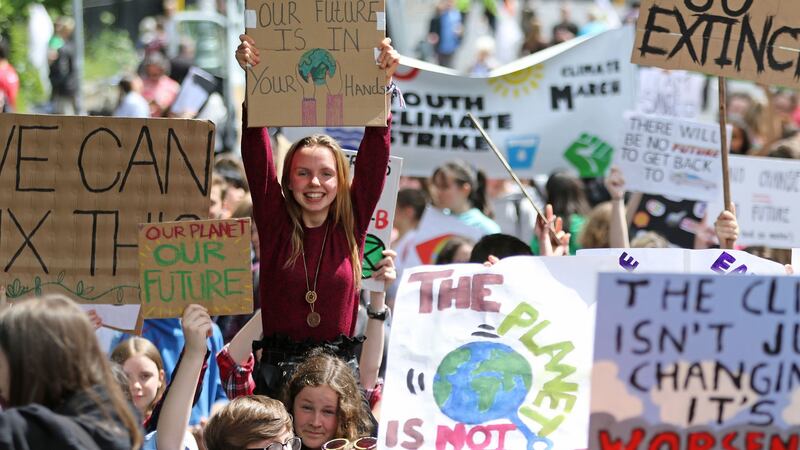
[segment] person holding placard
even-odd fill
[[[286,156],[280,185],[273,158],[269,135],[266,128],[247,128],[243,130],[242,155],[253,200],[255,221],[260,235],[261,265],[260,269],[262,320],[265,354],[262,358],[257,392],[275,398],[284,378],[278,365],[298,360],[309,347],[325,343],[337,348],[355,347],[356,341],[352,339],[356,321],[363,249],[367,229],[382,190],[389,158],[390,141],[389,120],[386,127],[367,127],[360,148],[352,186],[348,181],[348,164],[338,142],[329,136],[319,135],[309,136],[295,143]],[[380,53],[376,61],[390,83],[400,58],[387,38],[379,44]],[[235,57],[243,69],[261,62],[254,39],[243,34]],[[243,124],[247,123],[248,109],[257,105],[244,105]],[[387,95],[395,91],[391,83],[386,89]],[[262,105],[267,108],[281,105]]]

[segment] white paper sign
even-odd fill
[[[382,251],[388,249],[390,242],[400,178],[402,171],[403,159],[395,156],[390,156],[385,183],[371,220],[367,233],[362,264],[362,288],[372,291],[381,292],[385,289],[384,283],[375,281],[371,277],[375,264],[382,259]],[[344,150],[350,163],[350,171],[351,181],[354,174],[357,152],[350,150]]]
[[[567,269],[570,258],[512,257],[488,269],[478,264],[418,267],[405,274],[398,293],[379,431],[380,449],[540,449],[570,450],[586,448],[588,424],[588,387],[594,314],[573,285],[590,284],[575,276],[578,266],[571,264],[572,270]]]
[[[688,119],[696,119],[701,112],[704,86],[706,81],[705,76],[700,74],[681,70],[669,70],[653,67],[639,67],[639,89],[637,99],[637,111],[647,114],[676,117]]]
[[[667,195],[691,200],[714,201],[719,198],[722,186],[721,152],[719,126],[715,124],[629,112],[625,114],[625,128],[622,139],[623,143],[619,151],[614,154],[614,162],[624,173],[627,190],[654,194]]]
[[[778,248],[790,248],[800,246],[800,231],[797,226],[800,222],[800,161],[789,159],[765,158],[746,156],[730,156],[729,162],[731,197],[736,205],[736,215],[740,230],[738,245],[749,246],[756,246],[760,245]],[[709,220],[712,224],[721,211],[724,204],[721,193],[716,200],[709,204]]]
[[[746,252],[737,250],[708,249],[702,250],[636,248],[627,249],[582,249],[577,252],[580,257],[588,256],[601,258],[602,262],[598,263],[597,271],[622,272],[653,272],[725,274],[736,274],[781,275],[785,274],[784,266],[773,261],[758,257]]]

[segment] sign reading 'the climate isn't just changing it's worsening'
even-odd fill
[[[247,69],[248,126],[384,126],[388,115],[385,92],[387,83],[385,73],[376,64],[376,49],[385,35],[385,6],[383,0],[246,0],[245,31],[253,38],[260,53],[260,64]]]
[[[800,87],[800,10],[795,0],[647,0],[642,2],[637,25],[637,34],[632,56],[632,63],[674,69],[684,69],[790,87]]]
[[[414,449],[459,450],[466,449],[563,450],[586,449],[588,436],[588,394],[593,318],[590,308],[579,292],[582,281],[575,281],[575,263],[568,258],[513,257],[504,259],[491,268],[475,265],[421,266],[405,271],[397,297],[395,315],[397,322],[414,325],[394,328],[391,340],[379,436],[382,449]]]
[[[718,125],[668,117],[629,113],[625,113],[625,131],[622,148],[614,155],[615,164],[624,172],[627,190],[674,196],[687,199],[707,201],[716,201],[720,195],[722,183],[720,149],[720,134]]]
[[[206,307],[210,315],[230,315],[251,313],[253,309],[253,282],[251,270],[251,225],[249,217],[236,219],[171,222],[141,225],[139,232],[139,253],[142,314],[144,318],[157,318],[180,317],[185,307],[192,303],[198,303]]]
[[[797,315],[800,311],[798,300],[800,283],[796,277],[682,275],[678,274],[601,274],[598,281],[597,322],[592,379],[591,424],[588,447],[593,450],[662,450],[759,449],[780,450],[797,449],[800,442],[800,371]]]

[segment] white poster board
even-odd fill
[[[639,113],[627,112],[624,119],[625,127],[622,139],[623,143],[619,151],[614,153],[614,164],[618,166],[624,174],[627,190],[631,191],[665,195],[693,200],[714,201],[718,199],[722,190],[722,177],[721,154],[719,125],[664,116],[645,115]],[[732,133],[728,126],[728,137]]]
[[[658,272],[712,274],[738,274],[781,275],[785,274],[785,266],[770,260],[764,259],[743,251],[717,249],[691,250],[674,248],[666,249],[640,248],[631,248],[627,249],[582,249],[577,252],[579,256],[589,256],[602,258],[597,271],[618,272]]]
[[[791,347],[791,329],[796,327],[797,306],[795,301],[798,278],[757,276],[733,277],[675,274],[600,274],[598,286],[597,322],[592,380],[591,423],[589,450],[635,448],[708,449],[760,448],[767,449],[793,448],[797,444],[800,427],[800,395],[796,352]]]
[[[577,279],[574,275],[580,268],[567,258],[514,257],[505,259],[489,269],[479,264],[419,267],[405,273],[397,296],[379,433],[380,448],[459,449],[465,448],[544,449],[569,450],[586,448],[588,419],[588,381],[593,323],[593,313],[574,286],[594,284],[590,277]]]
[[[387,169],[385,183],[368,228],[362,263],[362,288],[372,291],[381,292],[385,289],[384,283],[375,281],[371,277],[377,263],[383,258],[382,251],[389,248],[399,186],[400,177],[402,173],[403,159],[391,155]],[[350,150],[344,150],[349,161],[351,180],[354,174],[357,152]]]
[[[749,156],[733,156],[729,157],[729,168],[731,188],[731,197],[736,205],[736,215],[740,230],[738,245],[749,246],[767,246],[777,248],[790,248],[800,246],[800,231],[797,226],[800,222],[800,161],[789,159],[765,158]],[[709,204],[709,221],[713,222],[721,211],[724,204],[721,193],[716,200]]]

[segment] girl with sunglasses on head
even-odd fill
[[[348,182],[349,164],[336,140],[328,136],[316,135],[301,139],[292,146],[285,159],[280,184],[273,159],[270,137],[266,128],[244,128],[242,142],[242,155],[253,200],[255,222],[260,236],[260,279],[262,320],[264,356],[260,362],[257,393],[276,398],[285,380],[281,364],[296,362],[308,348],[322,344],[332,345],[348,354],[357,343],[352,340],[358,308],[358,295],[361,276],[361,262],[367,229],[383,188],[389,156],[390,136],[388,119],[386,127],[367,127],[358,152],[358,161],[352,183]],[[259,70],[260,58],[256,43],[250,36],[241,35],[235,58],[247,73]],[[390,81],[399,64],[399,57],[387,38],[379,44],[380,53],[376,62],[383,71],[386,80]],[[244,105],[243,126],[247,124],[248,105]]]

